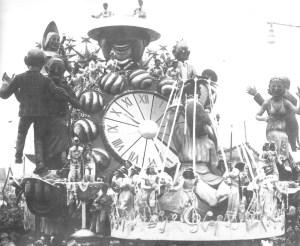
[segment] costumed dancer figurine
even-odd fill
[[[228,204],[227,208],[226,215],[225,215],[229,221],[233,221],[237,218],[239,209],[240,201],[240,193],[239,188],[240,182],[240,170],[236,167],[234,167],[227,176],[225,180],[225,181],[230,187],[230,191],[228,195]]]
[[[128,177],[128,169],[124,166],[122,166],[114,172],[114,173],[111,184],[112,188],[117,194],[116,201],[115,199],[116,207],[116,208],[118,212],[121,217],[126,216],[133,216],[134,212],[134,187],[132,179]]]
[[[164,75],[163,67],[161,65],[161,60],[157,58],[156,58],[154,62],[155,62],[154,66],[151,68],[149,72],[151,76],[153,76],[155,79],[159,81]]]
[[[105,72],[107,73],[111,72],[115,72],[121,69],[120,68],[118,65],[118,62],[115,51],[113,50],[111,50],[110,55],[110,59],[107,61],[106,66]]]
[[[291,114],[300,114],[300,104],[297,109],[291,102],[291,101],[285,98],[284,95],[286,91],[286,85],[285,79],[279,77],[275,77],[270,80],[269,87],[269,93],[272,97],[264,102],[256,116],[256,119],[260,121],[267,121],[266,136],[268,141],[273,143],[274,141],[279,161],[281,160],[283,166],[283,162],[289,160],[289,154],[290,146],[286,129],[286,117]],[[298,88],[297,96],[300,97],[300,89]],[[263,115],[267,111],[268,117]]]
[[[138,0],[139,7],[134,10],[133,16],[135,16],[139,18],[146,18],[146,13],[143,9],[142,6],[143,8],[143,0]]]
[[[299,139],[299,126],[294,112],[289,112],[285,117],[286,131],[288,138],[292,151],[296,151],[297,149],[297,145],[300,146]],[[278,79],[282,80],[282,84],[284,85],[285,89],[283,96],[286,100],[290,101],[294,106],[297,106],[297,99],[291,94],[289,90],[290,88],[290,80],[286,77],[279,77]],[[265,101],[263,97],[262,97],[260,93],[258,93],[255,87],[248,87],[247,89],[247,93],[252,96],[256,103],[257,103],[261,106]],[[270,85],[268,90],[269,94],[271,94],[270,89]]]
[[[36,49],[31,49],[25,57],[24,60],[28,68],[27,72],[15,76],[11,82],[5,81],[0,90],[0,97],[5,99],[9,97],[15,92],[16,96],[20,103],[20,107],[19,114],[20,118],[19,123],[15,159],[16,163],[22,163],[23,151],[28,130],[31,124],[34,123],[34,140],[36,164],[36,168],[33,173],[40,174],[47,170],[44,163],[43,146],[43,138],[49,118],[49,109],[46,98],[48,97],[56,97],[64,99],[69,98],[65,90],[57,87],[55,85],[50,79],[42,75],[40,72],[45,62],[45,56],[42,50]]]
[[[113,187],[115,191],[119,192],[121,188],[128,185],[131,182],[128,176],[128,169],[124,166],[122,166],[114,172],[112,179],[112,187]]]
[[[108,3],[104,2],[106,3],[103,3],[103,11],[101,12],[97,15],[92,15],[92,17],[97,19],[100,18],[104,18],[111,17],[113,14],[113,12],[109,10],[108,9]]]
[[[130,169],[129,176],[131,179],[134,187],[137,188],[140,183],[140,179],[139,174],[141,170],[141,168],[136,166],[132,166]]]
[[[80,141],[78,137],[74,137],[73,139],[73,143],[74,145],[69,149],[68,158],[68,159],[70,163],[70,169],[68,177],[68,181],[71,182],[77,182],[81,180],[82,179],[82,175],[81,171],[83,163],[83,152],[84,150],[82,146],[80,146]]]
[[[110,233],[108,231],[110,227],[110,221],[109,217],[111,212],[111,206],[113,202],[111,196],[107,195],[108,188],[108,184],[104,184],[101,189],[101,195],[96,198],[93,203],[94,209],[93,207],[92,213],[92,217],[91,221],[90,230],[91,230],[103,236],[108,236]]]
[[[194,189],[196,185],[198,177],[195,174],[193,170],[193,168],[188,168],[184,170],[182,174],[175,183],[173,187],[169,190],[174,191],[176,191],[182,189],[183,191],[186,195],[184,196],[181,195],[180,197],[184,199],[183,200],[182,199],[180,208],[181,207],[183,208],[188,206],[189,205],[196,205],[195,203],[197,200],[195,196]],[[185,196],[185,200],[184,198]]]
[[[91,144],[87,144],[85,153],[84,157],[85,161],[84,168],[84,180],[86,181],[93,182],[95,181],[96,173],[96,168],[95,163],[92,152],[92,148]]]
[[[155,164],[150,164],[147,168],[145,172],[141,177],[141,189],[144,194],[144,197],[147,197],[148,204],[152,210],[152,212],[155,208],[156,202],[156,194],[158,190],[158,182],[159,180],[158,175]]]
[[[168,69],[166,75],[171,78],[175,80],[175,81],[179,81],[181,77],[181,73],[179,68],[178,67],[178,62],[177,60],[173,60],[172,62],[172,66],[169,68]]]

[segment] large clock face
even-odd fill
[[[171,122],[168,123],[165,113],[167,102],[163,97],[153,92],[139,91],[131,91],[116,97],[112,101],[106,108],[103,118],[103,128],[105,141],[112,152],[119,158],[130,161],[135,165],[144,168],[150,164],[154,164],[158,167],[171,167],[179,163],[172,141],[170,141],[170,148],[166,148],[169,144],[169,139],[172,126]]]

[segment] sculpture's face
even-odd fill
[[[64,74],[65,70],[65,67],[63,61],[59,62],[52,63],[49,67],[49,69],[48,73],[51,78],[62,78]]]
[[[58,51],[60,43],[60,38],[58,34],[52,34],[47,44],[46,50],[53,51]]]
[[[132,54],[132,46],[130,41],[126,42],[118,43],[116,43],[112,45],[112,51],[114,51],[115,57],[118,60],[123,60],[131,58]]]
[[[279,97],[283,96],[285,92],[285,88],[284,83],[280,80],[271,80],[269,88],[270,93],[272,96]]]
[[[190,52],[187,46],[180,46],[176,48],[178,49],[177,50],[175,55],[176,59],[183,62],[189,59],[189,56]]]
[[[145,46],[145,41],[140,39],[125,40],[119,39],[121,40],[115,40],[102,39],[99,43],[102,48],[102,50],[104,57],[108,60],[110,57],[110,53],[112,50],[115,54],[115,57],[117,60],[122,61],[127,59],[131,59],[135,61],[135,62],[139,62],[141,59],[144,52]]]

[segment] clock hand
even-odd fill
[[[128,115],[122,112],[122,114],[128,118],[128,119],[132,120],[135,124],[139,125],[140,123]]]

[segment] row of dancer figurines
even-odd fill
[[[133,165],[130,161],[125,161],[121,167],[115,170],[109,182],[106,186],[105,193],[100,193],[104,200],[103,202],[108,206],[107,201],[110,201],[110,206],[115,206],[116,211],[106,208],[105,211],[112,213],[111,219],[126,218],[131,218],[137,216],[145,222],[151,222],[155,216],[167,216],[172,215],[173,220],[179,220],[188,223],[189,218],[186,214],[189,208],[197,206],[206,211],[208,206],[203,204],[209,204],[211,215],[207,215],[213,218],[217,217],[211,212],[223,205],[227,198],[235,205],[231,207],[233,214],[238,217],[236,221],[245,222],[246,218],[246,214],[253,199],[255,200],[255,193],[263,196],[266,192],[272,196],[274,191],[273,185],[278,181],[278,171],[276,165],[280,158],[277,154],[274,144],[267,142],[264,146],[255,178],[251,180],[249,173],[249,167],[244,162],[228,163],[230,170],[226,175],[222,166],[222,161],[218,162],[225,175],[223,176],[224,184],[215,192],[219,199],[214,203],[214,193],[205,195],[205,191],[201,192],[199,190],[207,188],[200,176],[191,168],[185,168],[183,172],[175,179],[163,170],[160,170],[155,164],[151,164],[144,169]],[[200,192],[205,203],[198,205],[196,196]],[[137,202],[135,208],[129,201],[131,196],[134,196]],[[276,205],[270,213],[276,213]],[[138,213],[132,213],[131,209],[135,209]],[[98,198],[95,203],[101,203]],[[228,192],[226,187],[230,187]],[[121,207],[126,203],[126,207]],[[205,215],[201,212],[201,216]]]
[[[171,184],[175,184],[174,188],[180,184],[172,181],[174,180],[168,173],[159,171],[155,165],[149,165],[143,176],[141,173],[141,168],[133,165],[130,161],[123,161],[123,165],[114,172],[111,181],[111,185],[115,191],[119,191],[120,189],[129,185],[133,187],[138,178],[142,180],[146,180],[142,187],[149,189],[159,189],[166,184],[169,189]],[[103,176],[96,176],[96,165],[93,159],[91,144],[81,145],[78,137],[73,137],[73,146],[70,147],[67,159],[68,161],[67,165],[60,170],[62,171],[65,169],[69,170],[68,175],[68,181],[73,182],[85,181],[89,182],[98,181],[104,181]],[[292,158],[286,158],[279,153],[278,153],[275,142],[266,142],[262,148],[258,163],[259,164],[257,172],[265,176],[271,176],[275,178],[275,180],[292,180],[291,176],[294,170],[298,168],[297,163],[294,162]],[[233,163],[229,162],[228,165],[230,172],[227,177],[233,178],[234,176],[239,175],[242,181],[241,186],[245,186],[249,184],[248,169],[244,162]],[[195,177],[192,168],[187,168],[183,174],[182,172],[183,177]],[[219,161],[219,169],[225,172],[224,163],[223,161]],[[144,175],[150,175],[147,179]],[[156,182],[160,179],[159,184]],[[119,177],[121,180],[117,181]]]
[[[163,170],[161,170],[153,163],[144,169],[134,165],[129,161],[124,161],[119,168],[115,170],[110,179],[109,183],[104,183],[90,210],[91,216],[90,225],[90,229],[101,234],[105,234],[106,219],[111,214],[112,220],[117,219],[114,216],[125,218],[131,214],[130,206],[134,207],[129,198],[134,195],[137,200],[138,213],[132,216],[139,216],[143,220],[150,223],[157,216],[166,216],[171,215],[174,220],[180,220],[184,222],[188,222],[188,216],[185,216],[186,209],[191,207],[196,206],[195,199],[198,190],[197,186],[204,183],[195,171],[191,168],[187,168],[175,179]],[[267,191],[273,195],[273,181],[278,181],[278,172],[277,165],[283,161],[277,153],[275,144],[272,142],[266,142],[263,147],[262,152],[259,158],[259,164],[256,177],[252,180],[249,177],[249,168],[244,162],[228,163],[229,171],[223,178],[225,183],[230,187],[231,192],[236,191],[239,195],[234,194],[233,200],[239,197],[239,201],[235,203],[235,209],[238,222],[246,222],[246,213],[249,209],[251,202],[255,197],[256,193],[264,196]],[[74,145],[70,150],[70,156],[71,160],[70,165],[69,180],[74,181],[81,176],[79,163],[83,160],[82,155],[83,149],[75,137]],[[219,168],[225,173],[224,162],[220,161]],[[212,210],[209,210],[205,216],[214,217]],[[104,182],[103,176],[96,177],[99,182]],[[228,196],[222,197],[222,190],[218,190],[221,200]],[[205,196],[206,201],[211,205],[212,200]],[[176,203],[170,203],[170,201],[176,201]],[[201,185],[202,189],[206,187]],[[126,208],[121,206],[125,204]],[[90,168],[86,165],[86,169]],[[260,189],[263,185],[264,189]],[[75,195],[72,199],[76,199]],[[270,201],[274,201],[273,197]]]

